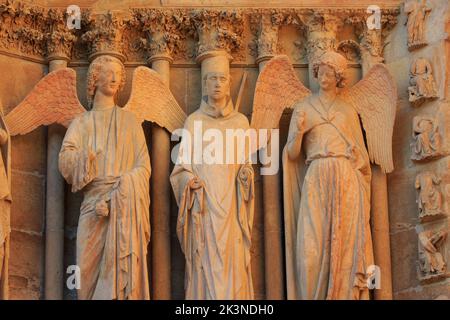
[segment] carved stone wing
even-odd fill
[[[77,116],[86,111],[79,101],[77,96],[76,85],[76,74],[74,70],[69,68],[65,68],[51,72],[39,81],[33,89],[20,104],[13,109],[5,118],[7,124],[11,135],[23,135],[32,131],[42,125],[49,125],[55,123],[68,127],[71,121]]]
[[[124,109],[133,112],[141,122],[145,120],[154,122],[172,132],[176,129],[183,127],[186,115],[177,102],[168,88],[162,80],[157,72],[149,68],[141,66],[135,69],[132,82],[132,89],[130,98]]]
[[[345,98],[356,110],[361,117],[366,136],[370,160],[375,163],[381,166],[382,170],[386,173],[392,172],[394,168],[393,164],[392,145],[393,128],[395,120],[397,103],[397,91],[395,83],[387,68],[382,64],[375,64],[364,78],[352,87],[344,90],[341,96]]]
[[[296,102],[303,99],[307,96],[311,94],[310,90],[305,87],[297,77],[288,57],[284,55],[278,55],[271,59],[266,65],[259,75],[257,81],[255,90],[251,123],[251,127],[257,129],[269,129],[278,128],[281,116],[285,108],[293,108]]]

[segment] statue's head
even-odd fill
[[[87,98],[89,107],[91,107],[96,93],[100,91],[103,95],[117,97],[117,93],[122,89],[125,83],[125,68],[122,62],[118,58],[110,56],[104,55],[94,59],[89,67],[87,77]]]
[[[327,90],[338,87],[341,88],[345,86],[345,71],[347,67],[347,61],[341,54],[331,51],[325,53],[313,63],[313,73],[314,77],[318,80],[319,85],[323,90]]]
[[[214,100],[221,100],[230,96],[230,86],[231,82],[230,71],[230,56],[224,51],[217,51],[201,61],[202,69],[201,67],[202,77],[202,95]]]
[[[205,93],[209,98],[216,100],[220,100],[224,98],[228,98],[230,95],[230,83],[231,81],[229,73],[218,70],[219,71],[214,71],[206,73],[203,79],[204,83]]]

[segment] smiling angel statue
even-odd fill
[[[252,128],[276,128],[284,108],[293,109],[287,142],[283,152],[283,173],[287,286],[289,299],[369,299],[368,281],[370,266],[374,264],[370,224],[371,194],[371,161],[380,166],[385,173],[393,171],[392,148],[392,138],[396,109],[396,86],[386,67],[381,64],[374,65],[364,78],[352,87],[344,88],[347,60],[338,53],[329,51],[313,62],[313,72],[320,86],[318,94],[311,94],[296,77],[292,66],[286,56],[278,56],[270,60],[259,76],[255,96]]]
[[[76,257],[81,275],[81,287],[78,291],[78,299],[150,299],[147,263],[147,247],[150,240],[149,197],[150,160],[141,122],[146,120],[154,122],[170,131],[182,127],[186,116],[155,71],[145,67],[137,67],[134,72],[131,96],[125,107],[119,108],[116,103],[118,93],[125,83],[125,67],[117,57],[102,55],[93,60],[87,73],[87,96],[89,104],[89,112],[79,103],[76,91],[76,75],[74,70],[67,68],[52,72],[42,79],[20,105],[6,116],[12,135],[28,133],[40,125],[59,123],[68,127],[59,156],[59,168],[63,176],[72,187],[72,192],[82,191],[84,195],[78,224]]]

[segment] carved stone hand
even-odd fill
[[[108,206],[105,200],[102,199],[96,203],[95,211],[97,216],[101,216],[106,217],[109,215],[109,211]]]
[[[301,110],[302,111],[298,111],[297,120],[297,128],[299,133],[303,133],[305,125],[305,116],[306,116],[305,112]]]
[[[199,189],[204,185],[202,181],[197,177],[196,176],[192,178],[189,183],[189,187],[194,190]]]

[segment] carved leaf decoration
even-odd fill
[[[156,123],[160,126],[165,128],[171,132],[179,128],[183,128],[184,122],[186,118],[186,114],[181,108],[167,86],[156,71],[146,67],[140,66],[134,70],[131,95],[129,100],[124,109],[133,112],[142,123],[145,120]]]
[[[392,145],[393,129],[395,121],[397,102],[397,91],[395,83],[387,68],[382,64],[375,64],[362,80],[352,87],[343,90],[341,96],[349,102],[356,110],[360,115],[366,134],[369,156],[371,161],[381,166],[382,170],[386,173],[392,172],[394,168],[393,163]]]
[[[11,135],[23,135],[32,131],[42,125],[48,125],[57,123],[67,127],[74,118],[86,111],[79,101],[77,96],[76,87],[76,74],[74,70],[69,68],[65,68],[51,72],[39,81],[33,89],[18,106],[17,106],[4,118],[7,124]]]
[[[259,75],[256,85],[254,97],[253,110],[251,122],[251,127],[257,129],[270,129],[277,128],[284,109],[294,107],[295,103],[310,95],[311,91],[305,87],[297,77],[292,65],[287,56],[283,55],[278,55],[271,59],[266,65]]]

